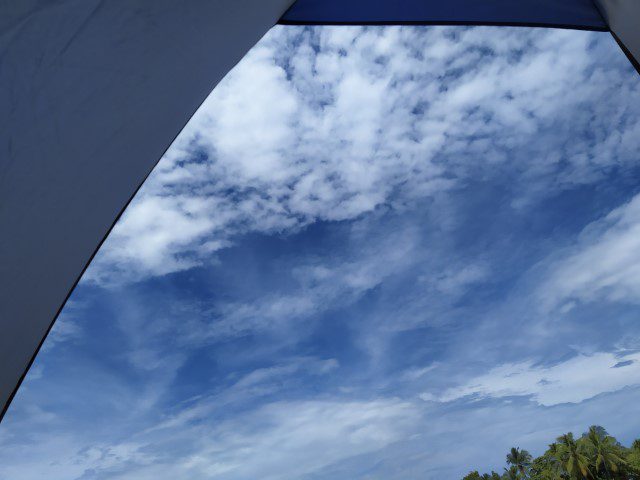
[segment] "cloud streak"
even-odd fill
[[[640,196],[635,196],[627,203],[615,209],[603,218],[587,226],[582,233],[576,245],[564,252],[563,259],[555,262],[540,294],[549,308],[563,306],[567,309],[572,307],[576,302],[590,303],[599,300],[636,303],[640,302]]]
[[[471,379],[463,385],[448,389],[441,395],[437,396],[430,393],[421,394],[423,399],[429,401],[450,402],[467,397],[482,398],[496,398],[518,396],[529,396],[537,403],[544,406],[550,406],[565,403],[578,403],[604,393],[616,391],[628,386],[640,385],[640,354],[635,353],[618,356],[612,353],[599,352],[591,355],[579,354],[564,362],[549,366],[537,364],[531,361],[502,365],[495,367],[485,374]]]

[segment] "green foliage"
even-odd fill
[[[502,479],[507,480],[521,480],[523,477],[520,472],[518,468],[514,464],[507,469],[507,468],[504,469],[505,471],[502,477]]]
[[[570,432],[557,438],[556,456],[561,466],[571,479],[584,479],[592,477],[589,466],[589,460],[582,445],[575,440],[572,433]]]
[[[571,432],[559,436],[541,456],[534,458],[524,449],[512,448],[506,456],[507,467],[502,475],[492,472],[488,474],[481,474],[477,471],[470,472],[463,480],[640,480],[640,439],[634,441],[631,447],[627,448],[622,445],[602,427],[593,425],[577,441]]]
[[[596,474],[604,474],[606,478],[611,478],[611,475],[617,473],[626,466],[626,461],[623,457],[625,456],[617,441],[603,430],[599,431],[596,426],[592,426],[587,434],[583,439],[585,449]]]
[[[563,475],[563,470],[557,454],[557,444],[553,443],[545,453],[539,457],[535,458],[532,462],[529,472],[529,478],[533,480],[558,480],[569,477]]]
[[[497,473],[492,471],[490,474],[487,473],[480,475],[478,471],[472,471],[464,477],[463,476],[463,480],[502,480],[502,476]]]
[[[634,441],[632,447],[628,451],[626,456],[627,466],[627,470],[630,474],[631,478],[640,480],[640,439]]]
[[[507,454],[506,459],[507,464],[511,466],[520,476],[524,477],[531,465],[532,457],[527,450],[521,450],[518,448],[511,448],[510,452]]]
[[[478,471],[476,470],[477,471],[472,471],[464,477],[463,478],[462,480],[482,480],[482,478]]]
[[[486,473],[481,476],[482,480],[501,480],[502,477],[497,473],[493,471],[489,474]]]

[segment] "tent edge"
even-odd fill
[[[611,30],[606,27],[601,27],[578,25],[517,22],[506,22],[442,21],[386,21],[367,22],[347,21],[343,22],[339,21],[304,21],[286,20],[282,19],[278,21],[278,25],[291,26],[485,26],[527,28],[545,28],[562,29],[586,31],[607,32]]]

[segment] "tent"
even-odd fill
[[[401,0],[105,0],[0,0],[0,313],[0,420],[65,302],[108,233],[169,145],[211,90],[265,32],[276,23],[301,25],[322,24],[421,25],[444,24],[534,26],[610,31],[635,67],[640,70],[640,1],[634,0]]]

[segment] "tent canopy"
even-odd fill
[[[281,23],[290,24],[465,24],[488,25],[517,25],[562,27],[595,30],[606,30],[607,26],[592,0],[520,0],[516,1],[494,0],[477,1],[470,0],[427,1],[421,0],[299,0],[282,16]]]

